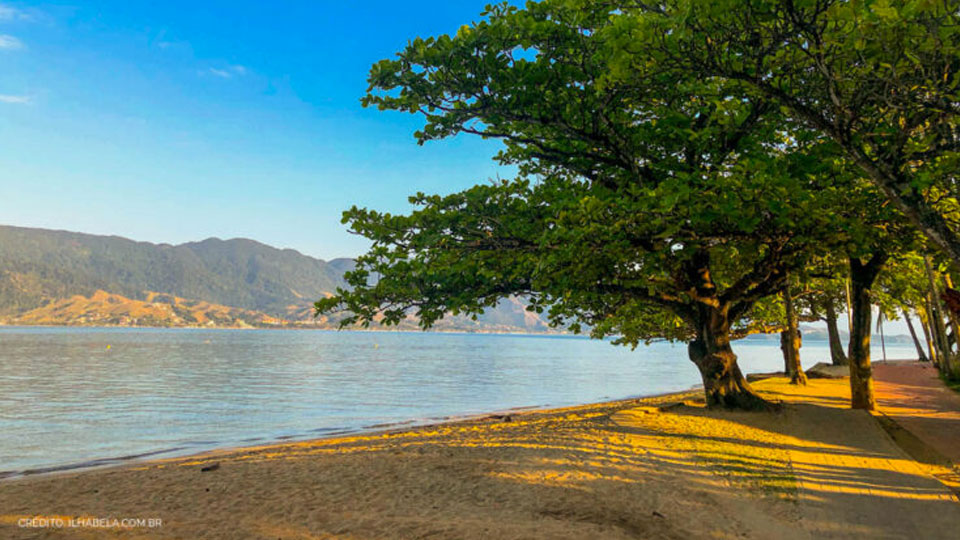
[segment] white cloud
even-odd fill
[[[15,50],[23,48],[23,44],[21,40],[13,36],[5,34],[0,34],[0,50]]]
[[[33,17],[27,12],[5,4],[0,4],[0,20],[29,20]]]
[[[228,79],[237,76],[243,76],[248,72],[247,68],[241,65],[235,65],[224,68],[209,68],[205,73],[218,77]]]
[[[30,96],[20,95],[14,95],[0,94],[0,103],[15,104],[28,104],[32,102],[32,98]]]

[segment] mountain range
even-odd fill
[[[116,236],[102,236],[71,232],[0,225],[0,324],[241,327],[336,327],[336,317],[313,318],[313,301],[332,294],[338,286],[346,286],[343,275],[355,265],[352,259],[319,260],[291,249],[279,249],[245,238],[225,240],[214,238],[177,245],[139,242]],[[465,317],[447,317],[436,326],[436,330],[491,332],[550,332],[548,325],[537,314],[526,311],[519,299],[508,299],[474,321]],[[401,324],[400,329],[416,329],[416,321],[411,319]]]
[[[319,260],[291,249],[279,249],[248,239],[209,239],[177,245],[138,242],[121,237],[0,225],[0,325],[61,325],[100,326],[337,328],[338,317],[314,317],[313,301],[333,294],[338,286],[346,287],[343,275],[355,266],[352,259]],[[434,330],[445,331],[538,333],[555,332],[540,315],[526,311],[523,301],[510,297],[474,320],[461,316],[448,316],[436,324]],[[826,341],[825,328],[803,326],[804,339]],[[399,325],[400,330],[418,330],[413,316]],[[909,342],[909,336],[886,336],[889,342]],[[755,335],[752,340],[779,340],[777,335]]]

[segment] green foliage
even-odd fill
[[[372,68],[366,106],[423,114],[426,124],[416,135],[419,142],[465,133],[503,140],[500,162],[519,165],[519,178],[480,186],[444,197],[419,194],[410,200],[418,209],[400,217],[355,207],[343,215],[353,231],[373,240],[373,247],[346,277],[353,289],[340,288],[335,297],[317,302],[317,312],[348,311],[344,324],[395,323],[414,312],[425,329],[449,312],[476,315],[510,294],[528,297],[531,310],[547,312],[553,324],[589,325],[594,336],[617,335],[629,345],[652,339],[690,339],[697,331],[702,308],[727,309],[737,327],[751,324],[750,309],[758,299],[778,291],[789,268],[801,268],[809,257],[840,243],[855,243],[860,227],[844,223],[845,186],[850,180],[836,157],[836,147],[786,119],[767,99],[738,96],[726,82],[704,79],[674,70],[612,73],[611,53],[618,47],[620,21],[605,3],[549,2],[529,3],[524,10],[500,4],[489,8],[486,19],[449,36],[414,40],[395,59],[381,61]]]
[[[901,310],[905,310],[914,312],[922,310],[929,290],[929,284],[924,265],[922,253],[911,252],[902,255],[889,262],[886,269],[878,278],[878,285],[874,292],[874,300],[889,321],[899,319]]]
[[[900,0],[841,1],[837,0],[758,0],[754,1],[676,0],[651,4],[625,1],[606,3],[613,23],[604,30],[610,35],[610,84],[636,77],[638,73],[685,71],[704,79],[723,81],[745,98],[762,96],[781,108],[786,115],[834,141],[849,162],[857,167],[928,239],[956,262],[960,261],[957,169],[960,144],[957,127],[960,97],[960,5],[956,1]],[[586,0],[574,4],[588,6]]]

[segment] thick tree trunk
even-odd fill
[[[852,314],[852,329],[849,346],[850,350],[849,360],[851,393],[851,407],[855,409],[875,410],[876,404],[873,387],[870,351],[872,311],[870,290],[886,259],[886,254],[876,253],[866,264],[856,258],[850,258]]]
[[[732,349],[730,332],[731,324],[731,303],[723,301],[719,296],[710,271],[710,258],[708,250],[701,250],[692,254],[684,269],[687,284],[694,295],[695,302],[692,312],[688,314],[695,327],[695,338],[688,344],[688,355],[699,369],[703,382],[707,407],[754,410],[771,408],[770,404],[753,391],[737,365],[737,358]]]
[[[839,333],[837,320],[838,318],[832,302],[827,302],[825,308],[827,332],[832,364],[835,365],[848,365],[848,360],[843,348]]]
[[[918,360],[922,362],[928,362],[928,359],[920,342],[911,319],[906,309],[903,309],[902,312],[910,334],[915,345],[918,355]]]
[[[688,348],[689,357],[699,369],[703,382],[707,406],[734,409],[759,410],[769,408],[770,404],[756,394],[744,377],[737,364],[737,358],[730,345],[729,331],[724,332],[721,327],[711,329],[708,323],[704,328],[704,332],[689,343]]]

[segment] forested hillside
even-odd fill
[[[101,236],[71,232],[6,226],[0,226],[0,320],[9,324],[73,324],[261,326],[305,325],[330,326],[331,318],[313,319],[313,302],[334,292],[338,286],[344,286],[343,273],[353,267],[352,259],[319,260],[290,249],[279,249],[248,239],[219,240],[215,238],[178,245],[138,242],[116,236]],[[509,300],[476,321],[463,318],[450,318],[439,329],[479,331],[544,331],[548,329],[540,318],[524,310],[521,303]]]

